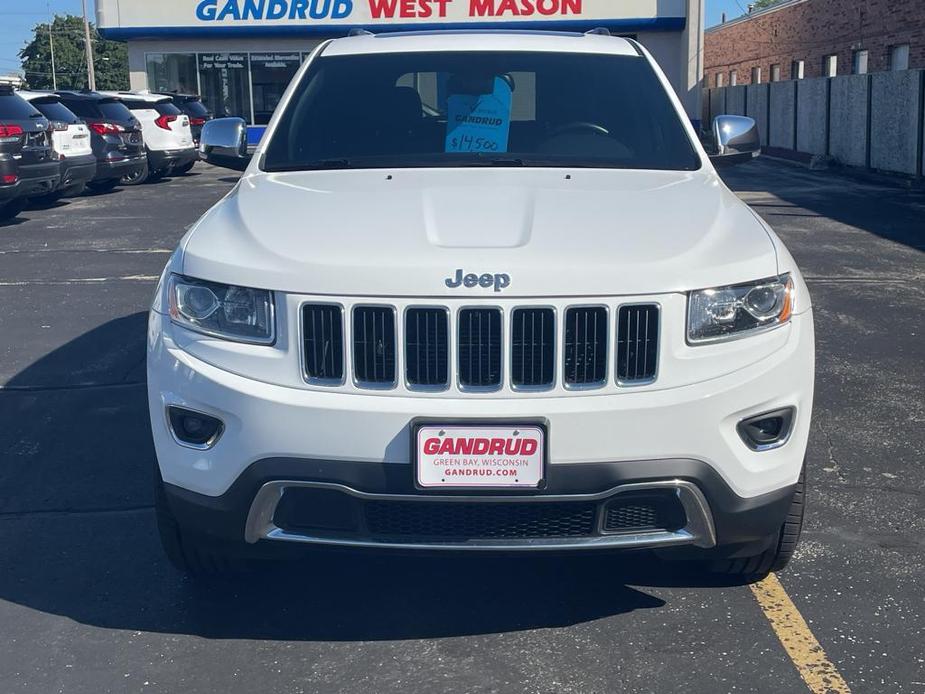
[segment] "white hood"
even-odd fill
[[[778,273],[773,244],[755,215],[727,189],[713,172],[664,172],[617,170],[507,168],[475,169],[351,170],[245,175],[235,190],[205,215],[187,237],[182,262],[183,274],[203,279],[296,293],[370,296],[489,297],[594,296],[665,293],[753,280]],[[445,281],[457,272],[507,274],[511,282],[500,294],[492,287],[448,287]]]

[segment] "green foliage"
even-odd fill
[[[56,15],[51,27],[54,46],[55,70],[58,89],[82,89],[87,87],[87,77],[83,19],[72,15]],[[102,90],[123,90],[129,88],[127,49],[125,44],[101,39],[91,25],[91,38],[93,42],[96,88]],[[33,38],[19,53],[28,86],[35,89],[51,89],[53,85],[48,23],[35,25]]]
[[[754,11],[765,9],[781,2],[783,0],[755,0],[751,3],[754,7]]]

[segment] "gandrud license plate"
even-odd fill
[[[416,483],[421,488],[451,487],[460,488],[538,488],[544,478],[545,452],[545,430],[534,424],[518,425],[453,425],[425,424],[416,429]]]

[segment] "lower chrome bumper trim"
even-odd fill
[[[649,548],[688,545],[706,548],[715,547],[716,539],[711,512],[704,496],[696,485],[685,480],[674,479],[639,483],[622,484],[600,493],[532,496],[479,496],[473,495],[447,496],[367,493],[337,483],[285,480],[267,482],[260,488],[251,505],[245,527],[245,540],[250,544],[263,539],[343,547],[453,551],[512,551],[571,550],[613,548]],[[623,493],[654,490],[673,490],[684,510],[687,521],[684,527],[675,531],[658,531],[629,534],[603,534],[585,537],[482,539],[442,542],[430,540],[418,542],[381,541],[373,538],[327,537],[289,531],[277,527],[273,522],[276,509],[286,489],[293,487],[306,487],[336,491],[370,501],[432,502],[449,503],[472,502],[501,503],[541,503],[571,501],[604,501]]]

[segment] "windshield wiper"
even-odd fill
[[[479,165],[497,167],[522,167],[527,165],[522,158],[514,157],[498,157],[484,158],[480,157],[477,161]]]
[[[286,172],[303,171],[323,169],[342,169],[353,168],[351,161],[347,159],[335,159],[333,158],[294,164],[286,164],[267,167],[265,170],[269,172]]]
[[[351,161],[345,158],[332,158],[309,162],[300,168],[313,169],[321,169],[330,168],[334,169],[345,168],[351,168]]]

